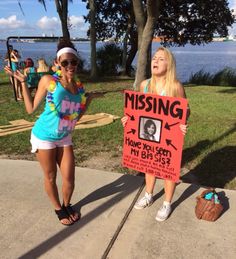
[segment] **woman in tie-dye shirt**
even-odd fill
[[[74,154],[72,144],[71,133],[74,128],[76,123],[83,114],[89,102],[91,101],[92,95],[88,95],[86,100],[84,89],[82,84],[76,75],[77,67],[79,61],[77,52],[73,44],[69,41],[61,40],[58,45],[57,56],[57,62],[61,69],[53,75],[46,75],[41,78],[35,97],[32,100],[26,81],[26,76],[19,71],[13,72],[9,67],[5,67],[5,71],[16,78],[21,82],[22,90],[26,109],[28,113],[33,113],[39,107],[40,103],[46,99],[44,110],[35,124],[32,130],[31,136],[32,152],[35,153],[44,173],[44,186],[50,200],[61,223],[65,225],[70,225],[79,220],[80,216],[72,207],[70,203],[74,188],[75,168]],[[58,164],[62,175],[62,186],[61,203],[56,182],[57,168]]]

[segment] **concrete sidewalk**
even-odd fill
[[[198,186],[180,183],[177,187],[173,203],[173,213],[167,221],[160,223],[155,220],[156,210],[163,202],[163,194],[162,181],[158,181],[155,190],[155,203],[147,209],[138,211],[132,208],[133,204],[138,197],[139,193],[142,189],[143,177],[133,176],[76,167],[76,186],[72,201],[76,209],[81,211],[82,217],[79,222],[70,227],[66,227],[60,224],[43,189],[43,179],[41,170],[37,162],[13,160],[0,160],[0,258],[73,258],[84,259],[103,258],[118,259],[175,258],[236,258],[236,191],[217,189],[225,204],[225,212],[215,223],[198,220],[194,215],[195,198],[203,189]]]

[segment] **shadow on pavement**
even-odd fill
[[[93,220],[99,215],[103,213],[108,209],[118,202],[125,198],[126,196],[139,189],[141,185],[139,180],[133,176],[128,175],[124,175],[119,178],[113,182],[103,186],[90,194],[77,203],[75,204],[75,208],[79,209],[87,204],[96,200],[116,194],[116,195],[102,204],[92,211],[90,212],[80,219],[80,221],[69,227],[67,227],[50,238],[46,240],[20,257],[18,258],[36,258],[42,255],[52,248],[57,245],[71,235],[82,228],[87,224]]]

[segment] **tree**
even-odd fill
[[[113,38],[117,39],[128,38],[128,45],[135,50],[135,43],[137,47],[137,30],[138,34],[139,55],[136,74],[135,87],[139,85],[141,81],[149,76],[148,69],[151,66],[148,60],[150,56],[150,50],[153,36],[162,36],[164,45],[168,46],[173,45],[183,46],[187,43],[194,44],[202,44],[210,42],[215,34],[222,36],[228,35],[228,26],[232,25],[234,17],[229,9],[227,0],[171,0],[167,1],[161,0],[128,0],[124,1],[114,0],[97,0],[96,26],[97,38],[102,39]],[[132,11],[135,15],[135,19],[136,23],[133,23],[131,30],[128,30],[129,18],[132,17]],[[129,58],[129,52],[128,50],[127,61]],[[127,33],[131,35],[126,36]]]
[[[164,45],[171,45],[176,44],[183,47],[187,43],[193,44],[193,45],[212,42],[213,36],[217,34],[223,37],[228,35],[228,27],[232,25],[234,21],[234,16],[231,9],[229,9],[227,0],[207,0],[209,1],[201,0],[196,1],[190,0],[172,0],[168,1],[163,1],[161,13],[157,21],[158,27],[155,31],[155,35],[164,35]]]
[[[56,6],[57,12],[61,21],[62,33],[64,38],[69,39],[70,39],[70,35],[68,27],[68,0],[55,0],[55,4]],[[72,0],[69,1],[72,2]]]
[[[164,39],[164,45],[180,45],[184,46],[186,43],[197,44],[208,43],[212,41],[214,34],[225,36],[228,34],[228,26],[232,25],[234,21],[234,17],[232,13],[229,9],[227,0],[200,0],[196,1],[190,0],[171,0],[167,1],[159,0],[147,0],[145,5],[142,0],[133,0],[133,4],[136,21],[138,29],[139,43],[139,52],[136,76],[134,87],[139,86],[142,80],[146,79],[149,75],[147,73],[147,66],[151,66],[146,62],[148,59],[148,50],[151,45],[152,39],[152,35],[162,36]],[[146,23],[143,18],[143,17],[146,17]],[[153,22],[156,25],[153,27]]]
[[[136,89],[142,81],[148,77],[148,73],[150,65],[149,58],[150,60],[149,53],[156,23],[157,18],[160,13],[160,8],[161,0],[147,0],[146,7],[141,0],[133,0],[133,5],[135,17],[136,22],[138,30],[138,58],[136,75],[134,85],[134,89]]]
[[[82,0],[82,2],[87,2],[86,8],[90,11],[89,12],[87,16],[84,16],[85,21],[89,22],[90,24],[89,30],[88,30],[87,34],[90,39],[91,52],[91,56],[90,58],[91,62],[91,66],[90,77],[92,80],[96,80],[98,76],[97,64],[96,51],[97,34],[96,31],[97,28],[96,23],[97,16],[98,4],[97,6],[98,1],[92,0]]]
[[[96,49],[96,21],[96,5],[94,0],[89,0],[89,6],[90,10],[89,14],[90,18],[90,36],[91,54],[91,69],[90,76],[92,80],[96,80],[97,78],[97,66]]]
[[[96,21],[95,25],[96,29],[96,38],[100,40],[112,39],[113,40],[120,43],[123,40],[123,58],[122,73],[130,75],[132,69],[131,65],[137,51],[137,34],[132,4],[132,1],[105,0],[103,1],[96,1],[97,10],[96,13]],[[90,14],[84,17],[86,21],[90,22]],[[90,29],[87,34],[90,35]],[[90,5],[87,5],[88,10]],[[83,0],[85,2],[87,1]]]
[[[68,0],[59,0],[55,0],[56,9],[59,16],[61,22],[62,34],[64,38],[69,39],[70,39],[70,35],[68,27],[69,27],[68,25]],[[45,11],[46,9],[46,1],[44,0],[38,0],[38,2],[44,5]],[[71,0],[69,0],[70,2],[74,2]]]

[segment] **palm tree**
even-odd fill
[[[47,11],[46,6],[45,0],[38,0],[39,3],[43,4],[45,11]],[[18,2],[19,2],[19,1],[18,0]]]
[[[57,12],[61,21],[62,33],[64,38],[69,39],[70,39],[70,34],[68,28],[68,4],[68,0],[59,0],[55,0],[55,4],[56,6]],[[45,2],[44,0],[39,0],[39,2],[44,2],[43,4],[45,4]],[[74,2],[71,0],[69,0],[71,2]]]
[[[68,0],[53,0],[55,1],[55,3],[57,11],[58,14],[61,22],[62,34],[64,38],[69,39],[70,39],[70,34],[68,28]],[[42,4],[44,7],[45,11],[47,11],[46,6],[46,0],[38,0],[38,2]],[[18,4],[22,12],[24,16],[24,14],[20,1],[21,0],[18,0]],[[73,2],[73,0],[69,0],[71,2]]]
[[[96,28],[95,24],[96,14],[96,4],[94,0],[89,0],[89,6],[90,10],[89,14],[90,16],[90,35],[91,53],[91,70],[90,75],[91,79],[95,81],[96,80],[98,75],[97,74],[96,54]]]

